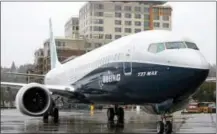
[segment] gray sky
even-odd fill
[[[1,10],[1,65],[9,67],[11,66],[12,61],[15,61],[16,65],[21,65],[27,63],[34,63],[34,53],[36,49],[43,46],[43,41],[49,37],[49,29],[48,23],[49,17],[52,17],[54,32],[54,36],[64,36],[64,25],[67,20],[72,16],[78,16],[79,10],[85,3],[83,2],[13,2],[2,2],[1,5],[2,9]],[[203,54],[205,55],[206,59],[212,63],[216,62],[216,2],[169,2],[173,9],[172,23],[172,27],[173,31],[190,36],[198,45]]]

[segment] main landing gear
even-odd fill
[[[118,122],[122,122],[123,124],[124,120],[124,109],[123,108],[118,106],[119,105],[115,105],[114,108],[108,108],[107,113],[108,122],[109,121],[114,121],[115,114],[117,116]]]
[[[172,126],[173,117],[171,115],[167,116],[163,115],[162,117],[161,115],[161,121],[158,121],[157,124],[157,134],[163,134],[165,131],[165,134],[171,134],[172,132],[173,127]]]
[[[54,117],[53,118],[54,123],[57,123],[59,120],[59,109],[56,107],[54,101],[53,104],[51,108],[49,108],[51,109],[47,111],[49,112],[46,112],[43,116],[43,120],[46,124],[48,121],[49,116],[50,116]]]

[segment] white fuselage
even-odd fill
[[[153,43],[175,41],[185,41],[183,36],[172,33],[174,32],[166,31],[157,30],[153,31],[143,32],[123,37],[108,44],[94,50],[76,58],[51,70],[52,71],[48,72],[45,78],[45,84],[49,84],[58,85],[58,84],[65,85],[70,85],[77,81],[90,72],[99,67],[103,65],[108,63],[119,62],[129,62],[148,63],[173,66],[180,67],[193,68],[204,69],[208,69],[209,65],[200,51],[187,48],[183,49],[170,49],[163,51],[159,53],[152,53],[148,51],[149,45]]]

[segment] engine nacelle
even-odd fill
[[[51,108],[52,104],[52,100],[51,95],[48,89],[44,86],[40,84],[36,83],[31,83],[24,86],[18,91],[18,92],[16,96],[16,105],[17,109],[19,109],[21,113],[26,115],[33,116],[41,116]]]

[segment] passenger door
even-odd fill
[[[131,45],[126,49],[124,56],[124,60],[125,59],[123,63],[123,72],[125,76],[131,76],[132,74],[132,59],[134,48],[134,47],[135,46]]]

